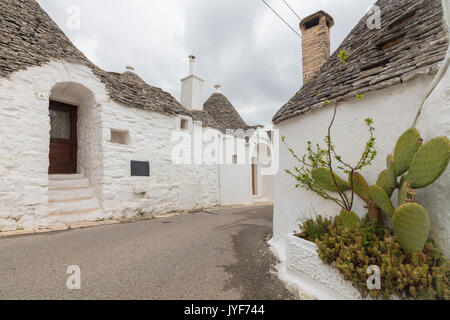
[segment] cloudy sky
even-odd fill
[[[197,56],[195,74],[206,80],[204,99],[214,92],[214,84],[221,84],[224,93],[250,125],[259,124],[269,125],[275,112],[301,88],[301,39],[288,27],[260,0],[37,0],[80,50],[97,65],[107,71],[124,72],[127,65],[133,66],[137,74],[150,84],[168,91],[176,98],[180,97],[180,79],[188,74],[188,57],[191,53]],[[332,31],[332,51],[334,51],[375,0],[286,0],[301,18],[323,9],[335,18],[335,25]],[[298,30],[298,19],[282,0],[266,0],[294,29]],[[79,29],[71,28],[69,16],[73,4],[80,9],[81,24]]]

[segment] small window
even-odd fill
[[[180,129],[183,130],[189,130],[189,120],[187,119],[181,119],[180,125]]]
[[[234,164],[238,164],[238,159],[237,155],[233,155],[232,159],[232,163]]]
[[[118,144],[127,145],[131,144],[131,140],[130,136],[129,131],[127,131],[111,129],[111,138],[110,142],[113,143]]]

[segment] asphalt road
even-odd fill
[[[242,208],[218,210],[136,222],[60,232],[0,239],[0,299],[264,299],[295,299],[273,273],[276,261],[265,242],[271,235],[272,225],[272,206]],[[80,266],[81,290],[68,290],[66,283],[68,277],[67,268],[72,265]]]

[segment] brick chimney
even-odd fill
[[[303,65],[303,84],[306,84],[320,69],[330,56],[330,30],[334,24],[333,18],[328,14],[323,11],[319,11],[303,19],[300,24],[300,28],[302,33],[302,43]]]

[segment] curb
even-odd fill
[[[16,231],[0,232],[0,239],[3,238],[18,236],[36,234],[40,234],[54,232],[71,230],[78,229],[90,228],[91,227],[107,225],[118,224],[121,222],[117,220],[105,220],[107,221],[83,222],[66,225],[56,225],[54,226],[31,229],[20,230]]]

